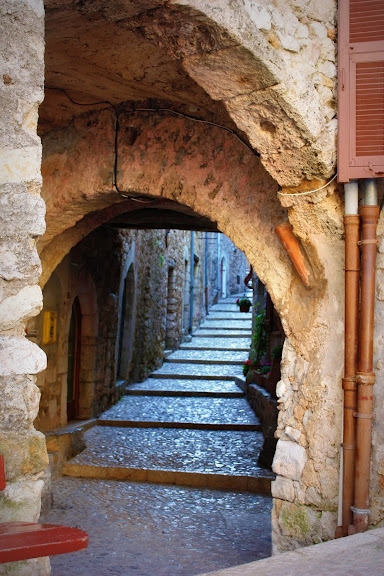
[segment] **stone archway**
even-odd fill
[[[277,196],[278,185],[316,189],[335,169],[335,107],[332,90],[335,79],[334,22],[336,3],[308,3],[305,9],[292,2],[282,2],[280,10],[264,2],[258,3],[258,20],[250,8],[253,3],[149,0],[145,2],[67,2],[60,8],[55,0],[46,0],[46,98],[40,109],[40,134],[44,135],[43,192],[47,207],[47,235],[38,243],[44,271],[42,286],[70,248],[101,223],[134,207],[137,201],[122,199],[113,188],[116,114],[110,104],[86,105],[91,102],[108,101],[120,112],[117,181],[119,189],[130,194],[175,202],[211,219],[243,250],[269,292],[283,322],[287,338],[278,393],[280,405],[278,453],[274,464],[278,476],[273,489],[275,547],[281,550],[332,537],[337,505],[341,359],[342,309],[342,200],[334,184],[309,196]],[[2,324],[2,388],[13,391],[5,397],[2,435],[14,490],[30,503],[25,517],[37,518],[41,486],[37,476],[46,464],[43,438],[32,429],[39,396],[33,384],[35,374],[44,368],[44,354],[23,337],[24,323],[41,309],[41,295],[36,286],[40,270],[35,238],[43,233],[43,204],[40,200],[40,143],[36,135],[37,109],[43,98],[44,3],[25,1],[3,8],[4,37],[10,48],[3,80],[7,98],[3,141],[6,170],[2,172],[1,186],[10,202],[4,204],[6,243],[3,256],[3,294],[1,303],[8,316]],[[312,276],[311,288],[304,288],[274,234],[274,227],[284,219],[289,219],[305,253]],[[16,444],[24,450],[29,465],[23,468],[14,457]],[[135,44],[142,46],[144,58],[127,58]],[[17,420],[21,433],[14,434],[14,398],[18,398]],[[177,118],[158,111],[169,107],[182,115]],[[70,91],[72,102],[61,90]],[[32,457],[32,444],[39,457]],[[27,483],[32,495],[25,496]],[[148,111],[132,113],[137,107]]]
[[[114,113],[109,108],[77,118],[70,130],[71,147],[58,149],[58,140],[66,142],[66,130],[49,134],[43,139],[44,153],[44,196],[47,202],[47,233],[40,247],[45,276],[70,247],[94,228],[114,216],[137,209],[138,200],[154,206],[169,206],[168,201],[186,207],[214,222],[245,254],[269,292],[282,321],[287,338],[282,362],[282,379],[278,387],[281,408],[278,430],[280,436],[275,461],[275,470],[278,476],[274,486],[276,513],[279,520],[273,524],[277,546],[283,549],[314,540],[333,538],[337,504],[339,427],[333,424],[341,421],[340,392],[336,384],[341,372],[340,340],[335,329],[335,311],[342,300],[341,205],[332,185],[313,200],[284,196],[281,203],[278,196],[278,185],[264,169],[258,157],[234,135],[225,130],[185,118],[153,113],[122,115],[119,125],[117,178],[118,188],[128,199],[123,198],[111,187],[114,146]],[[312,276],[310,288],[302,284],[274,231],[275,227],[289,218],[300,241]],[[306,533],[299,533],[301,516],[306,518]],[[323,445],[334,446],[324,453]]]

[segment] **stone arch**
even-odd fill
[[[43,165],[44,183],[43,194],[47,202],[47,232],[40,246],[44,279],[76,242],[114,215],[137,208],[134,196],[150,196],[147,202],[170,200],[186,206],[217,223],[217,228],[231,238],[239,248],[245,252],[278,307],[279,300],[290,308],[284,297],[291,285],[297,293],[303,309],[308,305],[307,315],[300,320],[309,326],[315,315],[314,296],[324,291],[324,269],[313,242],[306,243],[316,281],[314,290],[308,292],[300,283],[274,232],[274,228],[288,218],[293,211],[282,207],[277,196],[278,185],[264,169],[259,159],[243,142],[227,131],[185,119],[155,114],[135,115],[127,114],[120,122],[117,177],[119,189],[134,199],[125,201],[112,189],[113,145],[113,113],[105,110],[98,113],[79,118],[71,129],[71,147],[67,150],[64,146],[58,153],[58,140],[65,141],[64,131],[47,135],[43,142],[45,152]],[[295,333],[291,316],[280,309],[287,335]],[[302,235],[306,241],[309,233],[305,231]],[[302,228],[302,223],[298,221],[298,229]],[[90,140],[94,144],[90,150]]]
[[[334,310],[342,300],[342,257],[341,204],[332,184],[313,199],[283,196],[281,203],[277,194],[279,187],[250,148],[228,131],[185,118],[156,113],[128,114],[121,117],[118,138],[118,162],[116,175],[119,190],[131,198],[123,198],[113,189],[114,115],[110,109],[77,118],[71,128],[71,148],[60,145],[68,138],[64,130],[49,134],[43,139],[44,153],[44,195],[47,200],[47,234],[40,246],[44,274],[76,243],[93,229],[114,216],[137,208],[138,200],[164,206],[168,201],[186,207],[209,219],[243,251],[267,289],[281,318],[286,336],[282,367],[282,379],[277,391],[281,408],[278,429],[279,437],[276,471],[298,489],[305,473],[304,487],[310,482],[326,507],[336,508],[337,490],[338,450],[327,456],[323,455],[319,430],[326,430],[328,443],[336,447],[339,441],[339,427],[333,424],[341,421],[339,389],[334,385],[341,373],[340,340],[334,331]],[[273,229],[288,218],[293,225],[307,259],[313,281],[308,289],[302,284]],[[315,537],[328,538],[333,536],[330,528],[317,523]],[[276,482],[275,499],[286,501],[285,485]],[[305,489],[299,493],[299,507],[307,505]],[[294,429],[301,443],[291,440],[285,430]],[[287,460],[294,463],[286,469],[284,464]],[[287,548],[293,545],[289,534]]]
[[[302,189],[316,188],[334,171],[335,157],[334,135],[336,126],[332,88],[335,77],[332,29],[336,8],[334,3],[310,3],[304,10],[295,3],[280,3],[297,35],[284,37],[276,19],[268,26],[266,19],[279,11],[263,0],[257,5],[258,18],[248,2],[223,0],[217,12],[213,3],[190,0],[175,3],[151,0],[149,11],[128,0],[123,7],[112,0],[69,7],[92,20],[101,16],[115,26],[114,32],[127,35],[132,31],[173,58],[189,89],[191,77],[200,88],[190,99],[178,86],[160,94],[137,82],[131,102],[121,103],[122,87],[113,79],[114,88],[99,91],[100,83],[83,86],[83,76],[53,85],[76,91],[86,102],[91,93],[97,101],[111,99],[115,107],[106,104],[88,107],[88,113],[78,116],[85,109],[70,105],[63,93],[58,105],[68,109],[59,131],[50,125],[43,138],[43,195],[47,204],[47,233],[38,245],[43,265],[42,285],[72,246],[102,223],[137,206],[137,196],[164,207],[167,202],[177,203],[213,221],[246,255],[268,291],[281,318],[287,336],[282,365],[282,377],[278,391],[280,410],[278,433],[280,438],[276,468],[278,479],[274,486],[277,520],[274,527],[280,549],[334,536],[327,523],[314,519],[312,504],[334,516],[337,486],[338,452],[331,447],[325,455],[323,445],[334,447],[340,442],[340,390],[335,384],[341,376],[342,229],[341,201],[335,184],[311,196],[277,196],[279,186],[302,185]],[[310,288],[304,287],[274,233],[275,226],[289,219],[305,253],[312,280]],[[301,514],[304,506],[310,526],[316,526],[308,536],[295,535],[294,517]],[[309,55],[303,25],[312,36],[314,51]],[[119,114],[118,148],[114,147],[117,109]],[[120,198],[113,186],[115,177],[119,190],[132,199]],[[54,0],[47,0],[46,6],[56,8]],[[192,109],[198,118],[190,118]]]

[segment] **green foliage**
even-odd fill
[[[262,358],[265,354],[267,350],[267,335],[265,327],[265,311],[258,303],[255,307],[255,312],[254,317],[252,338],[250,354],[250,359],[253,365],[259,365]]]
[[[277,358],[281,359],[282,355],[283,345],[281,345],[273,348],[272,352],[272,356],[273,358]]]
[[[245,305],[250,306],[252,305],[251,301],[247,298],[245,297],[241,297],[243,298],[238,298],[236,301],[237,306],[240,306]]]

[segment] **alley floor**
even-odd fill
[[[214,306],[204,324],[181,349],[168,355],[163,366],[142,383],[130,385],[121,401],[106,412],[85,433],[86,449],[64,465],[64,476],[53,481],[53,507],[42,514],[41,521],[77,526],[85,530],[91,539],[88,549],[77,553],[51,557],[52,576],[77,575],[191,576],[242,564],[271,556],[271,509],[270,486],[273,473],[256,466],[263,441],[260,423],[247,403],[242,387],[242,363],[247,359],[251,335],[251,314],[239,313],[233,296]]]
[[[77,553],[51,557],[52,576],[191,576],[264,558],[271,554],[270,528],[270,497],[252,493],[190,488],[170,485],[62,477],[54,482],[54,507],[41,518],[46,522],[61,523],[82,528],[89,534],[90,542],[88,549]]]

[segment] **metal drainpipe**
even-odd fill
[[[189,310],[189,332],[191,335],[193,328],[193,323],[194,301],[194,231],[191,231],[190,244],[190,298],[189,305],[190,303]]]
[[[376,261],[377,242],[376,231],[380,210],[377,204],[377,188],[375,180],[365,180],[365,203],[360,208],[360,213],[362,225],[361,242],[361,276],[359,345],[357,368],[357,392],[356,435],[355,488],[354,492],[353,523],[349,530],[350,534],[367,530],[369,518],[369,490],[370,472],[373,396],[373,386],[375,382],[375,374],[373,370],[373,345]]]
[[[356,445],[356,424],[354,414],[356,412],[357,390],[356,378],[358,338],[359,275],[360,271],[360,253],[358,244],[360,231],[360,217],[358,213],[358,182],[354,181],[344,185],[345,193],[345,214],[344,218],[345,238],[345,319],[344,376],[342,384],[344,394],[342,456],[342,475],[341,515],[340,519],[341,525],[336,528],[336,537],[347,536],[349,527],[352,523],[352,513],[351,508],[353,504],[354,492],[355,459]]]

